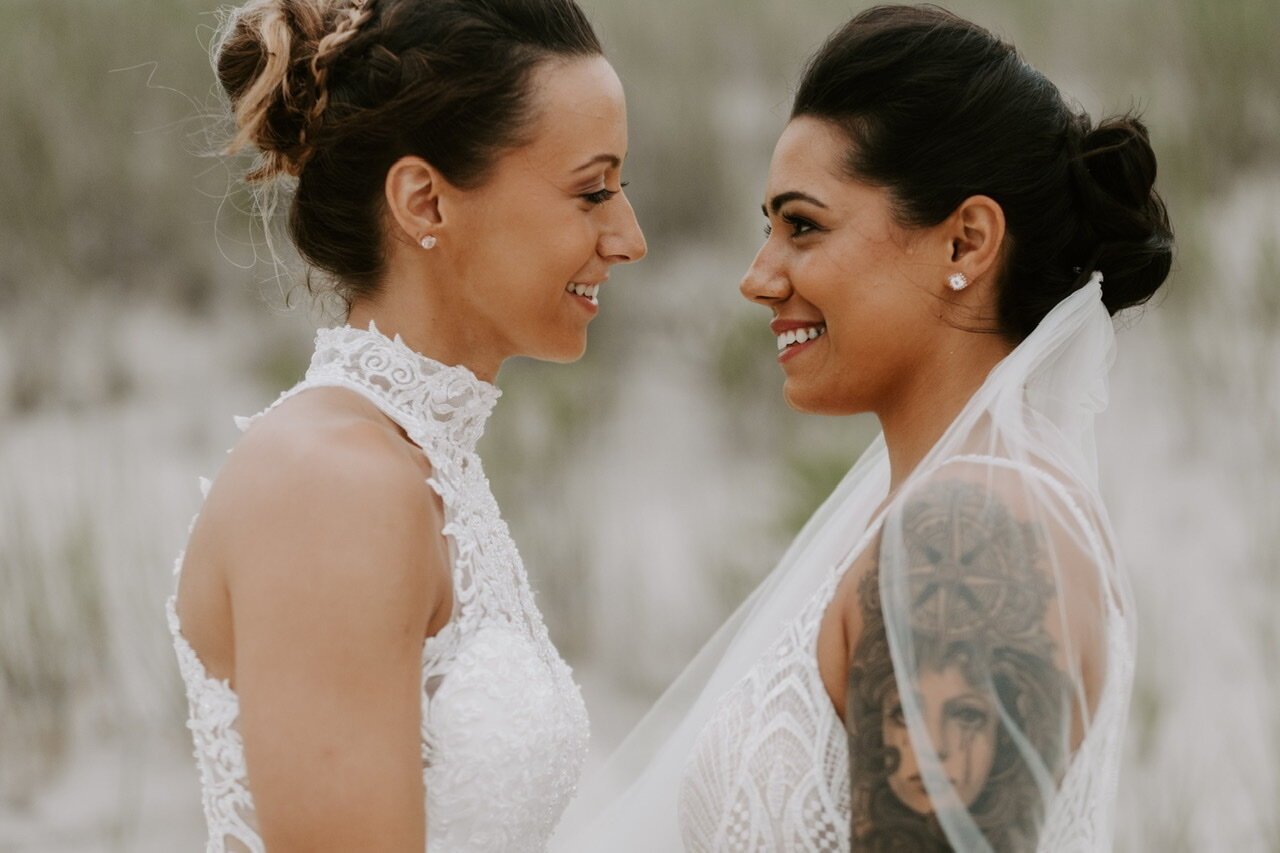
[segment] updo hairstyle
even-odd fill
[[[251,145],[260,155],[246,178],[251,183],[264,184],[286,176],[297,178],[288,216],[289,233],[304,261],[335,279],[337,291],[347,300],[376,293],[385,264],[382,223],[384,180],[390,166],[403,155],[418,155],[438,169],[451,184],[467,190],[483,184],[499,154],[530,141],[532,71],[546,59],[600,56],[602,47],[584,14],[572,0],[252,0],[235,13],[214,53],[216,74],[231,103],[237,130],[229,154]]]
[[[808,65],[794,102],[792,117],[811,116],[836,124],[850,140],[845,169],[850,177],[890,191],[900,225],[923,228],[943,222],[967,197],[986,194],[1005,212],[1007,241],[998,284],[997,331],[1016,343],[1026,337],[1055,305],[1084,284],[1094,269],[1103,272],[1103,300],[1110,313],[1147,301],[1163,283],[1171,268],[1173,235],[1164,203],[1155,191],[1156,163],[1145,125],[1132,115],[1110,118],[1093,127],[1087,114],[1069,109],[1056,87],[1020,57],[1014,48],[982,28],[935,6],[878,6],[862,12],[829,38]]]

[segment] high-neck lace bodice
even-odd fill
[[[447,366],[413,351],[397,337],[390,339],[378,332],[375,325],[368,331],[350,327],[318,330],[315,351],[304,381],[285,393],[277,403],[311,386],[344,386],[367,397],[387,415],[401,425],[420,446],[436,445],[446,456],[462,457],[474,454],[488,418],[501,392],[491,384],[477,378],[469,369],[459,366]]]
[[[465,368],[442,365],[371,329],[320,330],[307,376],[272,405],[313,387],[344,387],[369,399],[424,451],[433,469],[429,481],[445,507],[444,533],[450,544],[455,605],[450,623],[423,646],[421,744],[429,852],[542,850],[572,793],[586,755],[588,728],[585,706],[568,668],[550,642],[517,551],[492,494],[475,448],[500,392]],[[226,681],[212,680],[181,633],[172,597],[166,610],[190,706],[190,721],[209,831],[208,851],[263,851],[238,726],[239,700]],[[258,416],[237,421],[246,430]]]

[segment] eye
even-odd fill
[[[970,729],[981,729],[986,727],[989,718],[986,710],[973,705],[961,704],[949,709],[950,716],[963,726]]]
[[[784,214],[781,218],[789,227],[791,238],[800,237],[817,230],[822,230],[810,220],[794,214]],[[772,224],[766,222],[763,228],[766,237],[772,236],[773,231]]]
[[[792,231],[791,237],[798,237],[818,229],[812,221],[793,214],[783,215],[783,220],[791,227]]]
[[[618,190],[610,190],[605,188],[579,196],[593,205],[599,205],[608,201],[620,193],[622,189],[628,186],[628,182],[622,182]]]

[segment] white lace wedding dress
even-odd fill
[[[588,736],[586,709],[569,669],[550,642],[518,553],[492,494],[475,447],[500,391],[463,368],[442,365],[377,332],[348,328],[321,330],[307,377],[272,405],[310,388],[335,385],[363,395],[400,426],[425,453],[434,471],[428,482],[442,499],[451,554],[455,604],[451,622],[423,645],[421,748],[428,828],[427,851],[542,851],[573,791],[585,760]],[[238,699],[226,681],[210,678],[180,629],[173,598],[169,598],[167,616],[186,689],[209,836],[207,851],[263,851],[238,725]],[[254,419],[239,419],[242,430]]]

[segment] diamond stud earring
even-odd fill
[[[421,247],[425,250],[429,250],[435,247],[437,243],[437,238],[432,235],[426,235],[421,238],[420,243]]]
[[[949,276],[948,283],[950,288],[954,291],[960,291],[967,287],[969,283],[967,278],[963,272],[956,272]]]

